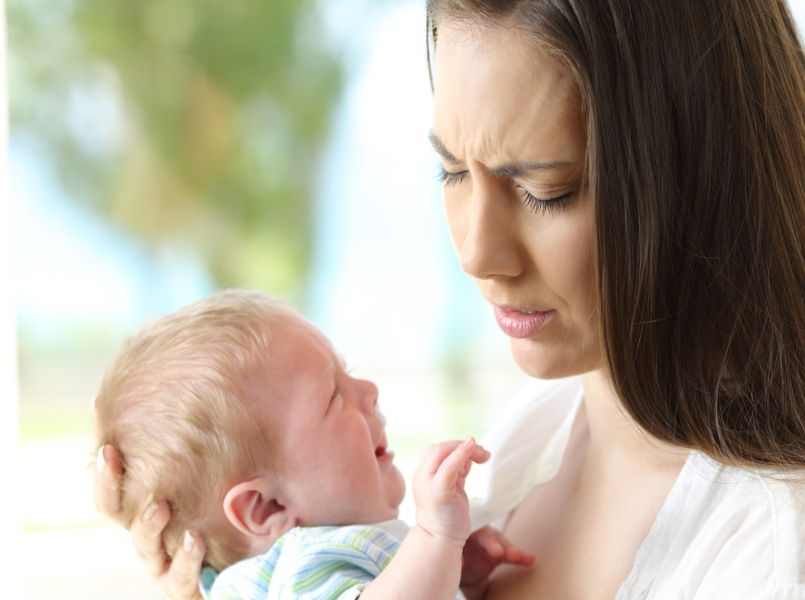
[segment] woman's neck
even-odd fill
[[[584,408],[589,438],[588,456],[606,466],[638,468],[643,467],[651,469],[664,468],[679,469],[684,462],[690,450],[658,440],[641,428],[626,412],[612,386],[609,377],[602,369],[585,374],[582,378],[584,390]]]

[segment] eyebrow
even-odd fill
[[[553,161],[525,162],[516,162],[488,169],[488,172],[495,177],[502,177],[513,178],[520,177],[531,171],[550,170],[568,166],[574,166],[573,162],[555,160]],[[442,141],[432,130],[429,134],[429,139],[435,151],[447,162],[454,165],[462,164],[462,161],[457,158],[447,149]]]
[[[452,164],[460,164],[461,162],[451,153],[447,149],[438,136],[432,131],[431,131],[428,136],[432,146],[437,153],[448,162]]]

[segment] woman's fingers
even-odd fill
[[[170,518],[170,509],[167,502],[163,501],[151,501],[137,517],[132,522],[130,529],[134,545],[145,566],[153,576],[159,578],[167,572],[170,562],[169,557],[165,551],[162,539],[162,532]]]
[[[506,550],[501,540],[501,536],[498,531],[488,526],[480,529],[473,533],[472,537],[475,546],[486,554],[491,560],[499,560],[505,554]]]
[[[163,544],[162,533],[170,518],[170,508],[166,500],[150,501],[129,526],[135,548],[146,568],[155,578],[159,579],[171,600],[203,600],[199,590],[199,577],[206,546],[198,535],[186,534],[172,561],[168,557]],[[99,449],[95,472],[95,503],[98,511],[124,526],[120,492],[123,470],[120,454],[114,446],[106,445]]]
[[[485,527],[477,533],[479,533],[477,540],[480,547],[484,548],[488,556],[497,563],[506,563],[529,566],[534,562],[535,556],[523,550],[516,546],[505,537],[502,532],[490,527]]]
[[[535,556],[532,554],[515,546],[506,538],[501,533],[501,541],[504,547],[504,552],[502,562],[524,566],[531,566],[535,561]]]
[[[165,579],[164,585],[171,600],[202,600],[199,590],[199,578],[203,559],[206,549],[203,541],[196,533],[186,532],[183,539],[181,547],[176,552]]]
[[[96,510],[119,524],[124,525],[121,504],[120,487],[123,471],[120,455],[114,446],[105,445],[99,448],[94,476],[94,487]]]

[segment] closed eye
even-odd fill
[[[538,215],[555,214],[563,210],[571,200],[573,195],[572,193],[567,193],[556,197],[544,199],[538,198],[528,192],[520,187],[519,191],[523,204],[530,210]]]
[[[555,214],[563,210],[572,199],[573,193],[568,193],[551,198],[538,198],[524,189],[518,186],[518,190],[522,203],[531,211],[538,215]],[[463,182],[468,174],[467,170],[456,172],[447,171],[444,167],[440,167],[437,179],[443,184],[448,187]]]
[[[453,172],[447,171],[444,167],[440,167],[437,176],[438,181],[446,186],[450,186],[455,185],[463,181],[468,173],[467,171]]]
[[[325,414],[328,414],[333,407],[341,396],[340,391],[336,385],[332,393],[326,409]]]

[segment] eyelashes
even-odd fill
[[[459,183],[465,179],[467,172],[463,171],[454,173],[448,171],[442,167],[440,167],[437,176],[438,181],[448,187]]]
[[[538,215],[552,215],[561,212],[568,204],[572,199],[573,193],[568,193],[552,198],[539,198],[531,194],[523,188],[518,188],[518,194],[523,205],[532,212]],[[468,174],[467,170],[453,173],[448,171],[441,166],[437,175],[437,180],[446,187],[456,185],[464,181]]]
[[[572,193],[568,193],[560,196],[548,199],[540,199],[534,196],[525,190],[521,189],[520,192],[521,199],[524,205],[537,214],[542,215],[559,213],[565,208],[572,198]]]

